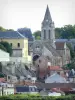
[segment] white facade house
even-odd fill
[[[14,87],[0,87],[0,96],[5,95],[15,94],[14,93]]]
[[[15,94],[14,93],[14,87],[9,87],[11,88],[6,87],[8,88],[3,88],[3,95]]]
[[[48,77],[47,78],[46,80],[45,78],[45,83],[67,83],[66,79],[58,74],[56,73],[54,73],[54,74]]]
[[[3,62],[10,61],[9,53],[6,52],[0,49],[0,62]]]

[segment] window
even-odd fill
[[[12,43],[10,43],[10,44],[12,48]]]
[[[46,39],[46,30],[44,30],[44,39]]]
[[[16,44],[19,46],[17,47],[20,47],[20,43]]]
[[[49,40],[50,38],[50,29],[49,31]]]

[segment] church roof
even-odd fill
[[[51,22],[52,22],[51,14],[50,13],[48,5],[47,6],[45,14],[44,21],[48,21],[47,20]]]
[[[28,38],[29,41],[33,41],[33,38],[32,33],[30,29],[31,28],[19,28],[17,31],[27,38]]]
[[[18,32],[16,31],[6,31],[4,32],[0,31],[0,36],[1,40],[3,38],[11,38],[9,39],[14,38],[26,38]]]
[[[51,47],[53,46],[48,43],[44,42],[44,46],[50,51],[52,52],[53,56],[59,56],[60,58],[60,56],[54,47]]]

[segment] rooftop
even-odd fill
[[[61,67],[57,66],[49,66],[48,69],[54,71],[59,71],[63,70]]]
[[[16,31],[6,31],[4,32],[0,31],[0,36],[1,40],[3,38],[14,38],[12,39],[17,38],[25,38],[23,35]]]
[[[27,38],[28,38],[29,41],[33,41],[33,38],[32,33],[30,29],[31,28],[19,28],[17,31]]]

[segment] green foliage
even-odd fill
[[[38,35],[36,39],[39,40],[42,38],[39,36]]]
[[[68,39],[75,38],[75,24],[74,26],[70,25],[66,25],[63,27],[59,28],[55,28],[55,34],[56,38]]]
[[[56,39],[60,38],[64,39],[68,39],[75,38],[75,25],[71,26],[73,25],[66,25],[63,27],[59,28],[55,28],[55,35]],[[36,40],[39,40],[41,36],[41,31],[37,30],[39,31],[34,32],[33,35],[34,35]]]
[[[0,100],[75,100],[75,95],[69,95],[65,96],[53,97],[46,96],[32,95],[27,95],[29,94],[25,95],[19,95],[21,94],[17,95],[12,95],[4,96],[0,96]]]
[[[0,27],[0,31],[15,31],[12,29],[6,29],[1,26]]]
[[[7,51],[5,47],[1,44],[0,45],[0,49],[1,49],[5,51]]]
[[[0,26],[0,31],[6,31],[6,29]]]
[[[75,57],[75,53],[70,43],[67,43],[67,45],[70,50],[71,59],[73,59]]]
[[[39,31],[34,32],[33,35],[34,35],[36,40],[40,40],[41,35],[41,31],[37,30]]]
[[[55,35],[56,39],[61,38],[61,28],[55,28]]]
[[[71,62],[69,64],[68,63],[66,67],[69,69],[75,69],[75,58],[73,58]]]
[[[15,31],[12,29],[7,29],[7,31]]]
[[[5,42],[1,41],[0,44],[1,46],[2,44],[1,48],[6,51],[11,55],[12,53],[12,48],[8,42]]]

